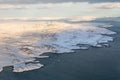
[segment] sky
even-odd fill
[[[23,19],[28,18],[33,18],[50,17],[54,18],[59,17],[87,17],[93,18],[93,17],[97,18],[112,17],[119,17],[120,15],[120,0],[0,0],[0,19],[3,19],[18,18],[16,19],[21,18]]]

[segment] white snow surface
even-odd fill
[[[109,36],[112,34],[116,34],[116,33],[107,29],[107,25],[109,27],[112,25],[100,23],[72,23],[58,22],[52,21],[54,22],[29,22],[5,23],[0,23],[0,66],[0,71],[4,70],[3,69],[3,67],[9,66],[13,66],[13,71],[16,72],[20,72],[32,70],[40,68],[43,66],[40,62],[36,61],[36,58],[45,58],[49,56],[42,56],[43,53],[48,52],[58,53],[73,52],[73,49],[87,49],[90,47],[88,46],[102,47],[102,44],[108,44],[109,41],[113,41],[113,37]]]

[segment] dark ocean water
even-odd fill
[[[114,35],[115,40],[109,44],[111,45],[110,47],[96,48],[92,48],[92,47],[88,50],[75,50],[75,52],[74,53],[66,54],[49,54],[50,58],[46,59],[40,59],[40,62],[45,65],[43,68],[26,72],[18,73],[16,73],[12,72],[12,67],[5,67],[3,71],[0,74],[0,80],[120,80],[120,23],[118,22],[111,22],[114,26],[110,28],[112,30],[118,33],[116,34],[118,35]]]

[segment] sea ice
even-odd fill
[[[109,41],[113,41],[113,37],[108,36],[108,35],[115,34],[117,33],[107,29],[106,26],[112,26],[110,25],[101,23],[77,23],[71,24],[73,23],[58,22],[52,21],[54,22],[25,22],[11,23],[1,23],[0,26],[0,52],[0,71],[2,71],[4,66],[13,66],[14,72],[21,72],[36,69],[41,68],[43,65],[39,63],[36,63],[36,58],[45,58],[49,56],[43,56],[42,54],[46,52],[60,53],[69,52],[73,52],[73,49],[88,49],[89,46],[91,46],[102,47],[102,43],[103,44],[107,45]],[[89,45],[88,46],[84,46],[87,45]]]

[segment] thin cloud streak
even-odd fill
[[[52,8],[54,7],[50,4],[46,5],[48,4],[44,5],[31,5],[33,4],[25,5],[19,5],[21,4],[17,5],[6,4],[2,4],[1,6],[0,4],[0,9],[47,9]]]
[[[120,3],[102,3],[100,4],[96,4],[95,8],[100,9],[120,9]]]
[[[73,5],[80,4],[82,3],[76,3],[71,2],[67,3],[58,3],[52,4],[54,3],[40,4],[0,4],[0,9],[48,9],[62,7],[71,7]]]
[[[58,3],[52,4],[54,3],[40,4],[17,4],[19,5],[15,4],[14,5],[12,4],[0,4],[0,9],[48,9],[62,7],[69,7],[77,5],[82,5],[80,4],[88,5],[89,8],[94,9],[94,8],[99,9],[111,9],[120,8],[120,2],[111,3],[113,2],[105,3],[98,3],[92,4],[85,2],[78,2],[76,3],[70,2],[68,3]]]
[[[32,4],[45,3],[58,3],[71,2],[85,2],[94,3],[98,3],[111,2],[120,2],[120,0],[0,0],[0,4]]]
[[[55,18],[51,17],[45,17],[35,18],[37,17],[31,18],[26,18],[28,17],[20,18],[0,18],[0,22],[4,22],[15,21],[69,21],[73,22],[82,21],[89,21],[97,19],[95,18],[97,17],[89,16],[78,17],[80,16],[76,17],[53,17]]]

